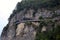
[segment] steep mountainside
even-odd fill
[[[19,1],[16,7],[13,11],[13,12],[9,18],[8,20],[9,20],[8,24],[5,26],[2,32],[1,36],[1,40],[60,40],[60,1],[58,0],[42,0],[44,1],[40,0],[22,0],[20,3]]]

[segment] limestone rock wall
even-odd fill
[[[35,40],[35,36],[36,36],[37,30],[38,30],[39,24],[40,24],[39,21],[42,21],[40,20],[41,18],[40,17],[42,17],[43,18],[43,20],[47,20],[48,21],[47,19],[49,19],[49,20],[57,20],[57,21],[60,21],[60,9],[53,11],[42,8],[42,9],[37,9],[36,13],[35,10],[30,8],[30,9],[27,10],[25,9],[21,11],[15,15],[10,20],[8,26],[5,27],[2,32],[2,34],[1,34],[1,40]],[[45,25],[42,27],[41,32],[46,31],[46,30],[50,30],[52,28],[51,23],[48,24],[47,28]],[[59,16],[56,17],[55,15],[59,15]],[[56,14],[55,13],[56,13]],[[54,15],[55,14],[55,15]]]

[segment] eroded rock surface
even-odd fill
[[[54,12],[49,10],[43,9],[44,10],[38,9],[37,11],[33,16],[34,10],[35,9],[28,9],[30,10],[26,11],[26,13],[23,12],[26,10],[22,10],[22,11],[18,13],[10,19],[9,24],[4,28],[1,36],[2,38],[0,39],[5,40],[34,40],[36,35],[36,33],[40,23],[38,22],[42,20],[39,20],[39,17],[41,17],[45,20],[47,20],[47,17],[50,21],[50,19],[53,20],[60,20],[60,17],[59,19],[60,16],[56,17],[52,18],[54,13],[52,13]],[[48,27],[44,26],[42,27],[41,32],[49,30],[51,30],[52,27],[50,23],[49,22]],[[60,15],[59,12],[60,14],[59,10],[54,11],[58,14],[56,15]]]
[[[38,31],[40,34],[41,32],[45,32],[45,33],[49,31],[52,31],[53,30],[53,28],[56,28],[56,26],[57,24],[60,24],[60,9],[53,10],[53,7],[52,10],[48,9],[47,8],[41,7],[39,5],[40,2],[38,3],[38,9],[37,6],[36,6],[37,4],[36,5],[33,3],[33,5],[31,4],[32,6],[30,7],[30,2],[28,6],[28,2],[26,3],[27,4],[27,6],[26,5],[24,5],[24,0],[23,3],[22,2],[18,4],[17,8],[13,12],[9,18],[9,21],[8,24],[6,25],[6,27],[4,27],[3,31],[2,31],[2,34],[1,34],[1,40],[35,40],[36,39],[36,35]],[[45,6],[45,5],[42,5],[42,6]],[[51,5],[48,5],[51,6]],[[35,2],[35,1],[34,1]],[[37,1],[38,2],[38,1]],[[59,3],[60,3],[60,2]],[[23,5],[23,6],[22,5]],[[55,6],[55,5],[54,6]],[[36,6],[36,7],[35,6]]]

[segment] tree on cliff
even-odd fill
[[[41,8],[45,8],[50,9],[60,5],[60,0],[22,0],[22,1],[17,3],[16,10],[13,11],[13,15],[11,15],[11,19],[14,15],[15,13],[16,15],[16,13],[21,11],[22,10],[26,8],[29,9],[27,8],[32,8],[36,10],[36,9]]]
[[[35,8],[43,7],[46,8],[51,8],[56,6],[60,4],[60,0],[22,0],[22,2],[18,2],[17,7],[17,11],[24,10],[22,9],[30,7]]]

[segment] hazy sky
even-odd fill
[[[18,1],[19,2],[22,0],[0,0],[0,34],[1,34],[3,27],[6,26],[7,22],[8,24],[8,19],[10,15],[12,12],[12,11],[15,7]]]

